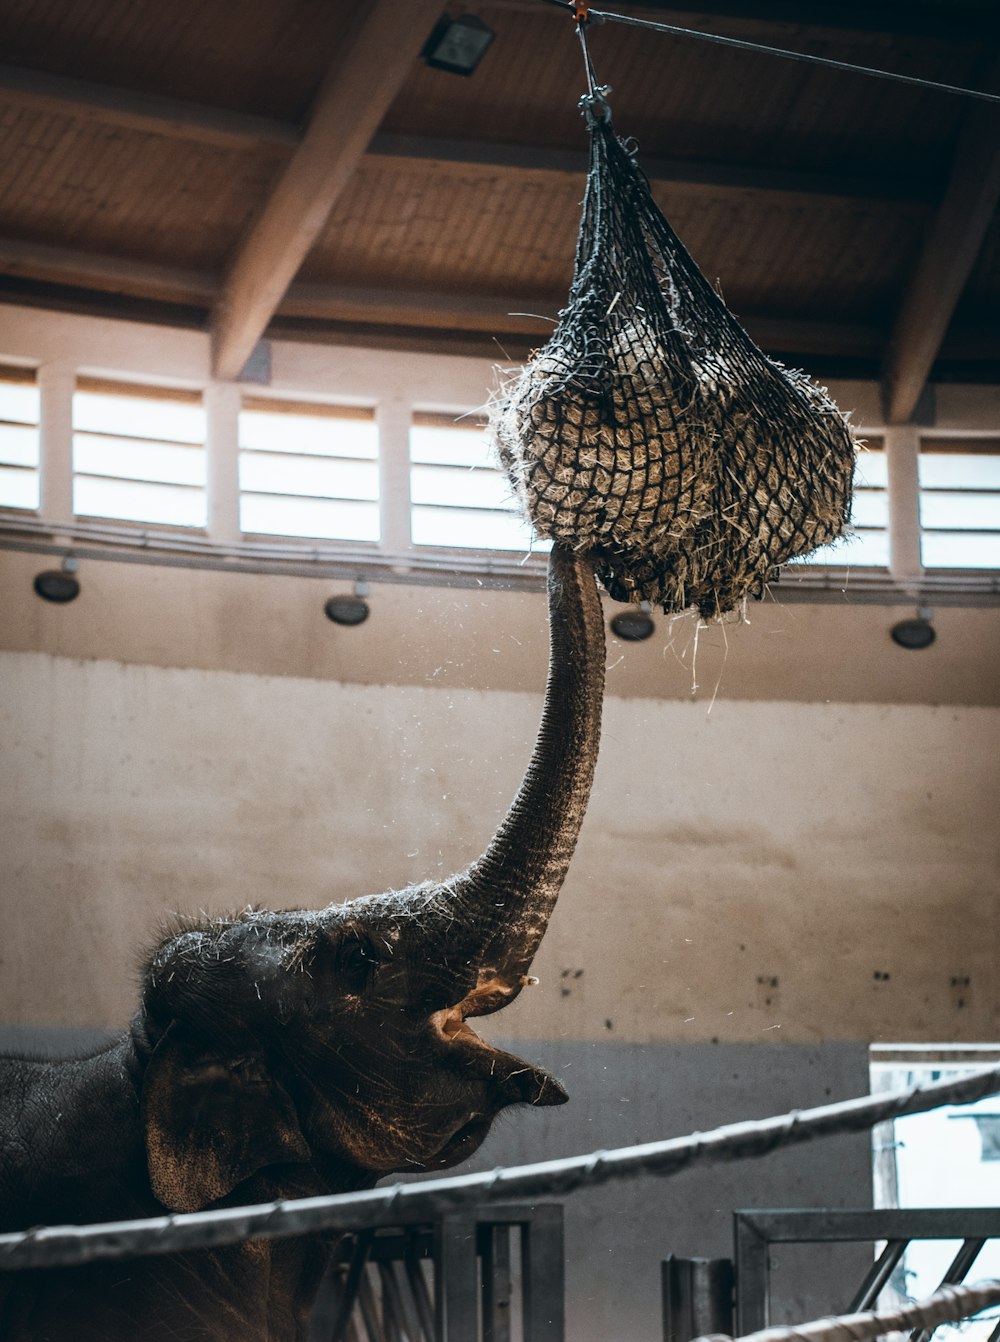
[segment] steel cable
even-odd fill
[[[944,1285],[923,1301],[891,1309],[828,1317],[801,1325],[772,1327],[746,1335],[737,1342],[867,1342],[887,1334],[913,1329],[934,1329],[942,1323],[964,1320],[1000,1302],[1000,1279],[987,1279],[968,1286]],[[734,1342],[733,1338],[723,1334],[708,1334],[694,1342]]]
[[[823,1136],[866,1130],[878,1123],[948,1104],[969,1103],[1000,1091],[1000,1066],[954,1080],[919,1086],[903,1092],[859,1098],[761,1120],[744,1122],[669,1140],[515,1167],[351,1193],[115,1223],[41,1228],[0,1235],[0,1270],[76,1265],[101,1260],[178,1252],[235,1243],[247,1239],[280,1238],[310,1233],[356,1231],[378,1225],[430,1221],[442,1213],[504,1199],[515,1201],[565,1195],[580,1187],[643,1174],[667,1176],[692,1167],[748,1159]]]

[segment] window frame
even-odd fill
[[[237,521],[240,537],[252,543],[300,543],[304,545],[344,545],[370,547],[379,547],[385,532],[378,418],[375,406],[347,402],[311,400],[277,394],[272,396],[244,393],[240,398],[236,416],[236,497]],[[364,464],[373,467],[377,487],[374,497],[364,498],[354,496],[263,491],[244,487],[241,479],[244,456],[264,455],[269,453],[297,461],[309,460]],[[242,434],[242,418],[244,414],[269,414],[303,418],[372,423],[374,430],[374,452],[370,455],[300,452],[284,452],[280,450],[244,446]],[[324,502],[348,504],[374,505],[379,534],[375,537],[355,538],[255,530],[243,527],[243,498]]]
[[[155,531],[165,536],[172,534],[207,536],[209,523],[208,448],[207,419],[204,424],[200,442],[174,438],[156,438],[141,434],[89,429],[77,426],[77,394],[117,397],[198,406],[205,416],[205,401],[203,391],[147,382],[135,382],[77,374],[71,404],[71,494],[74,519],[86,523],[132,526]],[[77,468],[77,439],[84,440],[106,439],[125,444],[188,448],[200,453],[203,479],[201,484],[113,474]],[[203,521],[195,523],[124,517],[111,513],[84,511],[77,508],[77,480],[116,482],[141,485],[150,484],[203,500]]]
[[[991,537],[1000,552],[1000,478],[996,486],[978,487],[937,486],[922,483],[920,467],[921,460],[931,456],[979,456],[995,459],[1000,477],[1000,433],[966,433],[935,431],[921,431],[917,463],[918,518],[920,537],[920,560],[923,571],[935,573],[1000,572],[1000,554],[994,566],[929,563],[924,540],[931,538]],[[954,496],[988,498],[996,501],[996,524],[992,527],[945,527],[930,525],[924,521],[924,504],[935,496],[946,494]]]
[[[34,465],[17,462],[0,462],[0,469],[35,479],[35,505],[0,504],[3,511],[26,517],[40,517],[42,505],[42,460],[40,395],[36,368],[0,362],[0,383],[15,386],[31,386],[35,391],[37,404],[34,421],[0,419],[0,430],[9,428],[34,430],[36,459]]]

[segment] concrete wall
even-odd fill
[[[610,700],[593,799],[560,907],[536,963],[542,982],[503,1017],[504,1032],[520,1038],[650,1042],[988,1039],[997,1035],[996,810],[1000,709],[962,706]],[[254,902],[314,905],[453,871],[479,852],[511,796],[529,752],[539,713],[538,694],[326,682],[0,653],[6,918],[0,1010],[11,1024],[113,1026],[131,1010],[135,957],[169,911],[219,910]],[[972,979],[960,996],[950,986],[955,975]]]

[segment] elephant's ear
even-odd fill
[[[272,1164],[307,1161],[311,1155],[288,1092],[269,1075],[261,1058],[234,1059],[178,1037],[173,1025],[152,1053],[143,1081],[142,1114],[150,1182],[154,1195],[166,1208],[181,1212],[196,1211],[230,1193],[236,1186],[262,1168]]]

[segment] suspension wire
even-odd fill
[[[1000,1302],[1000,1279],[986,1279],[967,1285],[943,1285],[926,1299],[893,1309],[832,1316],[802,1325],[773,1327],[743,1336],[738,1342],[868,1342],[884,1335],[911,1329],[935,1329],[939,1324],[967,1319]],[[715,1334],[697,1338],[694,1342],[735,1342],[726,1335]]]
[[[881,1122],[951,1104],[969,1103],[1000,1091],[1000,1065],[953,1080],[933,1083],[886,1095],[868,1096],[760,1120],[744,1122],[669,1140],[516,1167],[342,1194],[113,1223],[40,1228],[0,1235],[0,1271],[83,1264],[96,1261],[219,1247],[250,1239],[280,1238],[320,1232],[351,1232],[382,1225],[428,1223],[449,1210],[474,1208],[500,1200],[522,1201],[564,1195],[579,1188],[643,1174],[668,1176],[693,1167],[760,1157],[784,1147],[835,1134],[864,1131]]]
[[[587,21],[591,23],[614,22],[745,50],[818,65],[846,72],[874,77],[915,86],[928,90],[973,98],[1000,105],[1000,94],[945,83],[807,53],[683,27],[614,12],[590,9]],[[573,4],[563,0],[543,0],[564,9],[573,9]]]

